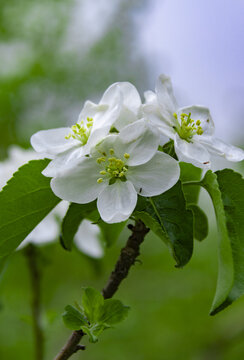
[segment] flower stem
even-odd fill
[[[121,250],[119,258],[115,265],[115,267],[110,276],[107,283],[103,289],[102,293],[105,299],[111,298],[116,292],[118,288],[121,283],[127,276],[132,265],[135,263],[136,259],[140,254],[140,246],[149,230],[144,224],[144,223],[139,220],[133,225],[128,225],[128,227],[132,232],[132,233],[127,242],[125,247]],[[53,360],[66,360],[70,358],[73,354],[79,350],[84,350],[84,346],[78,345],[83,336],[85,335],[82,330],[74,331],[70,337],[65,345],[60,352]]]
[[[41,280],[41,275],[40,270],[38,264],[38,252],[36,246],[30,243],[25,249],[25,255],[27,260],[29,271],[30,276],[32,297],[31,302],[31,306],[33,327],[33,331],[35,347],[35,360],[43,360],[44,356],[44,336],[42,327],[41,322],[41,288],[40,284]]]

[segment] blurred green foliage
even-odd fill
[[[3,0],[0,4],[0,51],[1,55],[0,84],[0,157],[6,156],[6,148],[13,143],[29,147],[29,139],[33,132],[42,129],[61,126],[76,121],[82,105],[87,98],[97,100],[111,83],[118,81],[131,81],[142,90],[147,80],[146,69],[143,59],[136,52],[132,52],[133,44],[133,27],[131,21],[131,9],[139,4],[138,0],[130,1],[119,1],[105,29],[101,29],[97,41],[91,39],[89,44],[90,29],[100,24],[88,23],[83,32],[79,33],[79,40],[76,46],[72,43],[72,26],[77,26],[77,21],[74,17],[75,11],[83,11],[79,8],[85,0],[74,1],[68,0],[52,1],[14,0],[10,1]],[[95,1],[92,6],[97,6]]]
[[[216,359],[242,359],[244,352],[243,334],[244,322],[244,302],[243,298],[215,317],[209,317],[209,311],[215,287],[217,273],[215,236],[211,236],[202,243],[196,243],[194,257],[184,269],[176,269],[167,249],[159,239],[149,234],[142,246],[140,259],[142,264],[138,263],[132,268],[128,278],[121,286],[116,296],[132,308],[127,319],[113,330],[107,330],[95,345],[89,343],[87,338],[82,339],[88,350],[73,355],[73,359],[117,359],[156,360],[195,359],[199,360]],[[110,249],[102,261],[92,260],[75,251],[65,252],[58,243],[42,248],[40,256],[43,270],[42,281],[43,320],[45,332],[46,359],[52,359],[67,339],[70,333],[64,326],[61,315],[66,305],[81,301],[82,286],[92,286],[97,289],[101,289],[105,283],[128,234],[127,229],[121,237],[119,243]],[[33,340],[31,331],[30,302],[31,297],[29,277],[23,252],[19,251],[11,259],[2,277],[1,285],[0,340],[1,338],[0,359],[15,360],[17,351],[18,359],[33,360]]]

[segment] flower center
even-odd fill
[[[122,160],[114,156],[114,150],[110,148],[109,153],[110,153],[109,158],[105,153],[101,153],[103,156],[97,159],[97,163],[102,166],[102,169],[99,174],[103,176],[97,179],[97,183],[101,183],[105,180],[109,180],[109,185],[114,184],[116,180],[126,181],[126,173],[128,170],[128,165],[126,165],[126,159],[127,161],[130,157],[131,156],[127,153],[124,154],[124,159]]]
[[[180,116],[180,119],[178,119],[178,116],[175,112],[173,115],[176,120],[177,120],[176,125],[174,128],[178,133],[181,138],[187,141],[190,141],[194,134],[195,135],[201,135],[203,134],[203,130],[201,126],[201,121],[199,120],[195,120],[191,118],[191,113],[187,114],[183,112]]]
[[[68,139],[72,138],[77,140],[80,141],[82,146],[86,145],[87,142],[89,138],[93,124],[93,118],[91,118],[87,117],[86,123],[82,120],[71,127],[72,132],[68,134],[65,138]]]

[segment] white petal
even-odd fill
[[[101,111],[105,112],[103,111],[107,110],[108,106],[106,106],[102,108],[98,105],[88,100],[89,101],[86,101],[79,115],[78,122],[79,120],[79,122],[83,120],[83,121],[87,119],[87,117],[92,118],[96,115],[97,112]]]
[[[161,114],[164,120],[170,124],[174,124],[174,122],[173,113],[176,112],[177,108],[178,108],[175,97],[174,97],[172,85],[170,78],[162,74],[163,75],[160,75],[156,83],[156,92],[160,109]]]
[[[66,171],[62,176],[52,179],[51,183],[51,187],[53,191],[56,195],[62,199],[81,204],[88,203],[96,199],[100,193],[106,185],[103,183],[98,184],[97,180],[100,176],[99,172],[100,170],[99,166],[93,158],[83,158],[83,160],[76,164],[75,168]]]
[[[150,122],[155,126],[156,126],[161,135],[168,137],[166,138],[174,139],[175,137],[176,132],[172,126],[168,124],[158,120],[155,116],[154,120],[152,116],[150,118]]]
[[[135,122],[122,129],[119,135],[119,139],[121,140],[121,145],[118,140],[115,144],[115,149],[116,153],[118,152],[120,158],[123,158],[124,153],[129,153],[130,157],[126,163],[131,166],[139,165],[145,163],[151,159],[156,152],[158,148],[160,141],[160,136],[157,130],[152,127],[148,122],[143,119]]]
[[[99,103],[100,104],[106,104],[111,106],[112,105],[119,99],[121,99],[120,101],[122,100],[121,97],[122,95],[119,88],[118,83],[113,83],[115,84],[110,85],[104,93]]]
[[[105,138],[109,133],[111,127],[110,124],[108,125],[104,125],[104,126],[99,128],[93,129],[92,130],[87,143],[84,147],[84,154],[88,154],[90,153],[90,149],[95,146]]]
[[[79,144],[79,141],[74,139],[66,139],[65,137],[71,132],[71,128],[56,128],[58,129],[43,130],[36,133],[31,137],[31,144],[35,151],[39,152],[43,152],[48,154],[55,155],[63,152]]]
[[[222,156],[226,158],[227,160],[231,161],[236,162],[244,160],[244,151],[241,149],[232,145],[226,143],[218,139],[214,138],[210,136],[206,136],[202,135],[201,138],[199,135],[199,142],[207,148],[209,152],[210,152],[214,155]]]
[[[156,96],[157,95],[150,91],[145,92],[145,97],[147,102],[143,107],[143,111],[144,117],[153,125],[151,126],[157,127],[161,134],[169,138],[173,139],[175,134],[175,131],[173,127],[175,125],[173,121],[168,122],[164,120],[163,116],[161,115],[161,111],[158,104]]]
[[[81,158],[84,154],[84,147],[78,146],[77,146],[70,149],[65,152],[58,154],[48,165],[42,172],[43,175],[47,177],[55,177],[60,176],[69,169],[75,166],[78,160],[79,162]]]
[[[121,110],[122,102],[122,95],[117,83],[115,83],[110,86],[105,92],[102,98],[99,103],[99,105],[102,110],[102,107],[107,106],[108,107],[107,111],[103,114],[102,113],[98,113],[96,118],[94,120],[94,124],[95,128],[100,127],[106,126],[110,125],[110,128],[118,118]]]
[[[108,223],[115,223],[124,221],[129,218],[135,207],[137,202],[137,196],[136,192],[132,183],[128,181],[124,182],[120,181],[116,181],[113,185],[107,185],[105,189],[101,193],[98,197],[97,206],[102,219]]]
[[[108,103],[111,109],[115,104],[117,105],[116,110],[113,114],[114,122],[113,126],[117,129],[120,130],[125,126],[137,120],[138,118],[139,111],[141,107],[141,100],[138,92],[135,87],[131,83],[127,82],[117,82],[119,83],[112,84],[106,91],[101,100],[101,103]]]
[[[136,114],[130,110],[123,106],[122,107],[118,117],[114,123],[113,126],[119,131],[120,131],[126,126],[138,120],[138,118]]]
[[[155,93],[153,91],[149,90],[147,91],[145,91],[144,94],[145,102],[148,103],[155,104],[156,106],[157,102],[157,97]]]
[[[121,93],[122,93],[123,100],[122,101],[124,106],[135,114],[137,114],[139,109],[141,105],[141,99],[139,94],[135,86],[128,82],[119,82],[117,84]]]
[[[94,258],[100,258],[104,255],[104,251],[100,240],[100,230],[98,225],[94,224],[93,224],[88,220],[84,219],[79,227],[77,232],[74,238],[74,241],[78,249],[82,252]]]
[[[162,152],[157,152],[155,156],[149,161],[145,164],[138,166],[133,167],[129,167],[128,172],[127,179],[132,182],[136,189],[139,194],[143,196],[155,196],[160,194],[166,191],[172,187],[178,180],[180,175],[180,169],[177,161],[168,155]]]
[[[178,157],[179,161],[187,162],[193,164],[194,166],[206,169],[210,168],[210,155],[209,153],[204,146],[197,142],[192,143],[188,142],[187,141],[182,139],[177,135],[176,134],[174,146],[175,144],[175,151]]]
[[[178,117],[178,119],[180,119],[180,115],[181,113],[185,113],[187,114],[191,113],[191,118],[195,120],[200,120],[201,122],[201,126],[203,130],[203,134],[208,135],[212,135],[214,132],[214,123],[211,116],[210,112],[208,108],[201,106],[195,105],[193,106],[189,106],[181,108],[177,111]]]
[[[104,155],[101,154],[105,154],[105,156],[110,156],[110,149],[114,149],[115,145],[115,142],[119,140],[120,141],[117,134],[111,134],[107,136],[104,139],[94,147],[92,148],[91,149],[90,153],[93,158],[98,158]]]

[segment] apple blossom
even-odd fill
[[[244,159],[244,151],[234,146],[227,144],[220,140],[214,137],[214,124],[208,108],[201,106],[189,106],[181,108],[178,107],[173,92],[172,85],[170,79],[162,74],[157,81],[155,92],[149,91],[145,93],[146,102],[143,108],[145,116],[151,123],[157,127],[161,134],[166,136],[174,140],[175,151],[180,161],[189,162],[198,167],[208,169],[211,164],[211,155],[215,155],[224,157],[230,161],[240,161]]]
[[[119,130],[128,124],[137,120],[139,116],[141,108],[141,99],[135,87],[127,81],[113,84],[106,90],[98,105],[90,101],[86,101],[76,124],[70,127],[65,127],[54,129],[40,131],[33,135],[31,139],[31,143],[34,149],[38,152],[45,153],[46,157],[52,159],[49,165],[43,172],[44,175],[52,177],[57,176],[61,173],[63,168],[71,165],[75,162],[82,156],[89,154],[91,147],[95,146],[100,141],[107,135],[112,127]]]
[[[108,223],[112,223],[121,222],[129,218],[135,208],[137,201],[137,194],[148,197],[158,195],[164,192],[170,188],[178,181],[180,172],[177,161],[165,153],[157,151],[160,139],[158,132],[149,124],[145,120],[141,119],[123,128],[119,134],[111,134],[104,138],[101,142],[91,149],[90,156],[81,158],[74,168],[67,167],[63,174],[52,179],[51,183],[51,187],[54,193],[62,199],[81,204],[88,203],[97,199],[97,207],[102,219]]]

